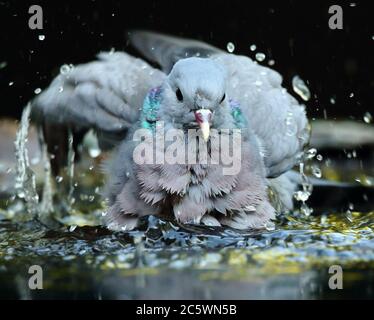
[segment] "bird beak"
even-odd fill
[[[200,109],[194,112],[196,121],[198,124],[201,130],[203,138],[205,142],[209,139],[210,133],[210,122],[212,117],[212,113],[210,110],[206,109]]]

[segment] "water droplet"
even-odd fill
[[[350,7],[356,7],[356,3],[350,3]]]
[[[250,50],[253,51],[255,51],[257,47],[255,46],[257,45],[253,44],[250,46]]]
[[[273,66],[275,63],[276,62],[272,59],[271,58],[268,62],[269,67],[270,66]]]
[[[316,155],[318,156],[316,157],[318,161],[322,161],[323,160],[323,156],[319,154],[320,155]]]
[[[69,228],[69,232],[73,232],[77,227],[77,225],[71,225]]]
[[[104,217],[107,215],[107,211],[104,211],[100,214]]]
[[[316,166],[313,166],[312,169],[312,173],[316,178],[320,178],[322,177],[322,173],[320,168]]]
[[[316,155],[317,154],[317,150],[316,148],[312,148],[306,151],[306,158],[309,159],[313,159]]]
[[[0,69],[2,69],[6,67],[7,66],[7,62],[5,61],[4,61],[0,63]]]
[[[275,224],[273,222],[269,221],[266,223],[265,224],[265,228],[267,231],[271,231],[275,230]]]
[[[60,93],[63,92],[63,87],[61,86],[60,85],[59,90]]]
[[[373,119],[372,115],[370,114],[372,113],[366,112],[363,117],[364,122],[367,123],[371,123]]]
[[[304,81],[297,75],[295,76],[294,76],[292,80],[292,84],[294,92],[298,94],[304,101],[308,101],[309,100],[311,95],[309,89],[306,85]]]
[[[70,72],[71,70],[70,66],[66,64],[65,64],[61,66],[60,69],[60,73],[62,74],[66,74]]]
[[[322,215],[320,221],[321,225],[325,225],[327,222],[327,216],[326,215]]]
[[[306,191],[305,191],[300,190],[296,192],[295,191],[294,196],[297,201],[300,201],[304,202],[308,200],[310,196],[310,193]]]
[[[337,103],[336,102],[335,98],[333,97],[330,98],[330,103],[333,104]]]
[[[14,83],[15,82],[9,82],[9,86],[12,86]]]
[[[97,158],[101,153],[101,152],[100,148],[95,146],[91,146],[88,150],[90,157],[95,158]]]
[[[347,219],[349,222],[353,222],[353,216],[351,210],[347,210],[346,215],[345,215]]]
[[[235,48],[235,46],[232,42],[228,42],[227,45],[227,51],[230,53],[234,52]]]
[[[353,92],[349,94],[349,97],[352,98],[354,97],[354,93]]]
[[[39,35],[38,38],[41,42],[42,41],[45,39],[45,35]]]
[[[56,178],[55,178],[57,183],[61,183],[63,181],[63,177],[61,176],[56,176]]]
[[[257,61],[261,62],[265,60],[266,57],[264,53],[259,52],[257,53],[256,53],[255,57]]]
[[[301,211],[304,215],[308,217],[309,216],[313,213],[313,209],[309,207],[304,203],[301,207]]]
[[[42,90],[40,89],[42,88],[39,88],[35,89],[34,93],[36,94],[40,94]]]

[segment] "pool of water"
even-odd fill
[[[111,232],[100,224],[105,205],[99,194],[104,181],[98,170],[100,160],[82,159],[72,177],[68,173],[55,178],[54,206],[49,218],[42,223],[26,214],[27,208],[22,200],[15,196],[11,186],[14,179],[3,175],[3,187],[0,193],[0,298],[23,299],[212,299],[313,299],[336,298],[374,298],[374,204],[373,173],[369,155],[364,163],[361,159],[342,157],[346,152],[323,154],[324,161],[318,161],[324,177],[334,180],[353,182],[348,186],[316,186],[307,204],[315,210],[308,216],[297,210],[279,215],[275,227],[268,230],[240,232],[236,230],[192,225],[182,225],[152,217],[144,218],[138,230],[129,232]],[[43,271],[43,290],[30,290],[28,283],[31,276],[28,272],[31,265],[40,265]],[[329,288],[330,277],[329,268],[334,265],[342,266],[343,273],[343,290]],[[36,174],[36,183],[40,195],[43,179],[38,178],[38,168],[32,168]],[[68,191],[72,185],[75,187],[72,194]],[[11,176],[13,170],[4,170]]]
[[[245,299],[272,298],[277,299],[355,297],[372,298],[374,293],[374,212],[360,213],[354,211],[350,213],[332,213],[305,217],[296,212],[279,216],[275,230],[257,232],[239,232],[229,229],[194,226],[184,226],[150,217],[144,220],[139,230],[125,233],[113,233],[100,226],[87,226],[65,225],[52,229],[45,227],[38,222],[18,223],[8,219],[0,219],[0,298],[95,298],[99,299],[112,298],[206,299],[210,298],[225,299],[230,298]],[[43,290],[29,290],[28,285],[28,268],[32,265],[40,265],[43,270]],[[344,290],[331,290],[328,285],[330,265],[340,265],[344,272]],[[84,225],[83,217],[74,220]],[[89,218],[86,224],[96,224]]]

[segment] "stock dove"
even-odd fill
[[[122,52],[100,53],[97,61],[76,66],[64,74],[58,75],[47,89],[37,96],[32,103],[34,117],[50,124],[65,124],[78,129],[95,129],[101,142],[110,140],[117,150],[108,167],[107,197],[110,205],[104,221],[111,230],[130,230],[137,226],[139,217],[146,215],[156,215],[175,218],[183,223],[201,223],[214,226],[224,225],[239,229],[263,228],[275,218],[275,210],[269,199],[268,190],[271,185],[281,197],[284,207],[291,208],[294,186],[284,175],[300,161],[303,149],[309,138],[309,128],[304,106],[299,104],[281,85],[282,77],[276,71],[258,64],[247,57],[231,54],[199,41],[182,39],[144,31],[136,31],[130,33],[130,41],[147,59],[158,64],[160,69],[155,68],[146,62]],[[191,129],[197,129],[198,146],[192,155],[198,162],[156,163],[155,156],[166,157],[167,149],[182,150]],[[141,142],[150,148],[152,156],[146,156],[143,164],[133,159],[140,142],[133,138],[141,129],[150,132],[150,139]],[[240,165],[234,173],[225,174],[226,164],[212,161],[213,153],[231,153],[233,162]],[[166,132],[174,130],[175,140],[158,144],[158,132]],[[232,140],[235,132],[240,132],[239,141],[224,147],[219,142]],[[205,162],[199,161],[203,146],[207,150]],[[188,139],[187,150],[191,149],[192,142]]]

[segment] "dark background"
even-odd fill
[[[307,83],[314,97],[306,103],[310,117],[324,117],[324,111],[329,119],[350,117],[361,121],[365,111],[374,112],[374,81],[372,75],[373,68],[374,44],[373,12],[368,1],[295,1],[289,0],[267,1],[146,1],[142,0],[114,1],[5,1],[0,1],[0,63],[6,62],[6,66],[0,70],[0,95],[1,99],[0,116],[19,117],[22,108],[33,95],[35,88],[45,88],[64,62],[76,64],[92,60],[97,52],[110,49],[125,50],[135,53],[127,44],[126,35],[128,30],[136,28],[149,29],[203,40],[225,49],[228,41],[235,43],[235,53],[247,55],[254,58],[255,53],[249,50],[251,44],[256,44],[257,50],[266,54],[265,66],[270,58],[275,60],[274,68],[284,76],[284,85],[291,91],[291,78],[298,73]],[[44,19],[44,30],[29,30],[28,25],[28,9],[33,3],[43,7]],[[328,7],[334,3],[343,7],[343,30],[330,30],[328,26]],[[43,41],[38,40],[38,34],[46,35]],[[336,100],[336,104],[329,103],[332,97]],[[15,82],[11,87],[8,82]]]

